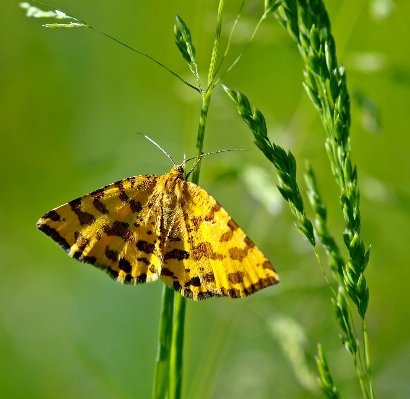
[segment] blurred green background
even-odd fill
[[[158,142],[177,160],[194,155],[200,97],[158,66],[88,29],[45,29],[40,26],[45,20],[28,19],[16,1],[1,1],[0,62],[1,174],[1,238],[0,397],[9,398],[149,398],[151,390],[156,349],[162,282],[136,287],[117,285],[97,269],[70,259],[51,240],[36,230],[35,223],[48,210],[114,181],[133,175],[149,173],[164,174],[171,168],[169,160],[149,142],[133,133],[142,131]],[[318,341],[324,346],[335,382],[345,398],[361,398],[350,355],[342,347],[330,300],[330,293],[309,246],[296,231],[288,206],[276,193],[274,169],[251,142],[251,135],[222,89],[217,87],[211,104],[204,151],[244,147],[247,152],[227,153],[204,159],[200,182],[226,209],[271,260],[281,276],[281,283],[243,300],[219,299],[187,304],[184,383],[184,398],[310,398],[321,395],[315,383],[316,370],[313,359]],[[364,242],[373,246],[367,275],[371,299],[367,316],[377,397],[410,398],[408,371],[410,355],[409,300],[410,148],[410,2],[406,0],[330,0],[325,2],[330,15],[340,61],[345,65],[352,99],[352,157],[358,168],[362,197],[362,231]],[[263,24],[251,48],[222,83],[245,93],[266,116],[271,139],[294,153],[298,162],[301,188],[304,159],[311,159],[328,210],[330,227],[344,251],[341,236],[344,226],[338,202],[338,194],[324,149],[324,129],[302,86],[302,62],[296,46],[273,16]],[[183,77],[195,83],[175,45],[173,35],[174,13],[179,14],[190,27],[202,76],[206,76],[215,27],[217,1],[112,1],[48,0],[53,4],[160,60]],[[230,63],[239,54],[262,12],[262,1],[248,1],[232,45]],[[240,0],[226,2],[221,55]]]

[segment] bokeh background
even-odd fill
[[[109,183],[132,175],[168,172],[171,162],[156,148],[134,132],[143,132],[158,142],[177,160],[194,155],[200,104],[200,96],[153,63],[88,29],[44,29],[40,25],[49,21],[26,18],[17,1],[0,1],[1,225],[0,397],[10,398],[150,398],[156,349],[162,282],[136,287],[116,285],[103,272],[67,257],[56,244],[35,229],[36,220],[48,210]],[[350,355],[342,347],[330,300],[330,293],[309,246],[296,231],[288,206],[277,194],[274,169],[252,143],[250,133],[221,87],[216,87],[211,105],[205,141],[205,151],[244,147],[247,152],[227,153],[204,159],[200,182],[228,211],[271,260],[281,276],[281,283],[243,300],[217,299],[187,305],[185,349],[184,398],[310,398],[320,395],[315,379],[316,371],[313,359],[318,341],[324,346],[336,384],[345,398],[361,398]],[[410,197],[410,3],[406,0],[327,0],[340,62],[346,66],[352,101],[352,157],[358,168],[362,197],[362,233],[365,244],[372,244],[371,260],[366,273],[371,297],[367,316],[376,391],[379,397],[410,398],[408,367],[410,357],[409,298],[410,262],[409,251]],[[244,92],[266,117],[271,139],[293,152],[297,160],[300,186],[304,187],[302,172],[305,158],[311,160],[328,210],[330,227],[342,248],[343,221],[324,146],[324,132],[317,114],[302,87],[302,63],[296,46],[273,16],[265,21],[248,52],[222,83]],[[174,13],[179,14],[190,27],[202,76],[206,76],[215,27],[217,1],[154,1],[48,0],[55,5],[158,59],[183,77],[195,83],[173,40]],[[247,1],[225,68],[240,53],[262,12],[262,1]],[[240,0],[225,4],[221,55]]]

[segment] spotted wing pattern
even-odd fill
[[[193,183],[182,181],[181,217],[177,224],[177,236],[166,242],[165,251],[168,255],[164,261],[160,278],[187,298],[197,300],[205,299],[213,296],[244,297],[266,287],[278,283],[279,277],[268,260],[232,219],[224,209],[203,189]]]
[[[47,213],[39,220],[37,227],[53,239],[72,257],[80,261],[92,264],[104,270],[116,281],[135,284],[154,281],[159,278],[188,299],[199,300],[215,296],[244,297],[278,282],[279,278],[268,260],[215,200],[204,189],[183,179],[183,166],[176,166],[163,176],[149,175],[132,177],[109,185],[59,207]]]
[[[159,210],[155,203],[148,206],[158,179],[157,175],[146,175],[128,178],[97,190],[83,197],[76,199],[49,212],[42,217],[37,224],[38,228],[53,239],[72,257],[80,261],[92,264],[104,270],[113,278],[120,282],[131,283],[141,283],[153,281],[158,278],[157,272],[160,261],[155,237],[157,233],[159,214]]]

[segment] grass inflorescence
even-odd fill
[[[268,160],[275,166],[279,181],[278,188],[284,199],[288,201],[291,210],[297,221],[297,227],[301,235],[313,246],[315,246],[315,240],[312,223],[306,216],[303,200],[299,190],[296,178],[296,161],[293,155],[290,151],[286,152],[283,148],[271,142],[268,137],[265,119],[260,110],[254,107],[252,108],[247,97],[242,93],[223,86],[226,93],[235,103],[239,114],[253,133],[255,145],[260,149]]]
[[[313,183],[309,187],[311,201],[317,215],[316,220],[320,231],[318,235],[328,252],[331,266],[339,272],[342,264],[342,281],[336,301],[337,317],[341,327],[347,335],[345,346],[354,356],[355,365],[364,396],[374,398],[374,393],[367,341],[368,340],[365,319],[369,298],[369,291],[364,274],[370,255],[370,248],[366,250],[360,234],[361,227],[360,198],[357,169],[351,161],[351,149],[349,131],[351,121],[350,114],[350,99],[347,87],[345,69],[337,62],[335,41],[331,33],[330,21],[322,0],[284,0],[276,15],[279,20],[296,42],[305,64],[304,77],[304,86],[311,100],[318,111],[327,135],[325,146],[330,161],[331,169],[340,190],[340,203],[346,224],[343,239],[349,255],[347,261],[342,261],[339,251],[324,226],[325,219],[318,208],[320,198],[315,187],[312,169],[308,169],[307,178]],[[363,357],[357,357],[357,341],[351,330],[347,309],[349,305],[344,296],[344,289],[353,301],[362,320],[363,346]]]
[[[369,294],[364,273],[369,260],[369,248],[367,252],[360,235],[361,221],[359,204],[360,198],[358,183],[357,170],[351,160],[349,130],[351,121],[350,116],[350,98],[347,88],[345,68],[338,65],[336,54],[336,46],[331,31],[329,18],[322,0],[284,0],[276,15],[281,22],[296,41],[305,64],[304,77],[304,86],[309,97],[319,112],[327,136],[325,145],[333,174],[341,192],[340,201],[346,226],[343,236],[345,244],[349,252],[349,257],[343,271],[344,283],[347,291],[357,307],[360,317],[364,319],[366,312],[369,298]]]
[[[369,298],[369,291],[364,274],[369,260],[370,250],[366,250],[360,234],[361,222],[359,203],[360,199],[357,170],[351,160],[349,130],[351,121],[350,116],[350,102],[344,67],[338,65],[334,38],[331,33],[330,21],[322,0],[283,0],[279,6],[273,10],[275,16],[296,42],[305,64],[303,84],[310,99],[318,111],[327,135],[325,145],[333,175],[340,190],[340,203],[346,224],[343,234],[343,240],[348,250],[348,260],[344,260],[339,249],[326,224],[326,208],[319,194],[313,170],[308,162],[305,178],[309,200],[315,213],[315,233],[325,249],[331,270],[338,287],[337,291],[332,289],[336,318],[342,331],[342,341],[345,347],[353,356],[354,366],[365,398],[374,398],[374,392],[365,319]],[[298,222],[298,230],[313,247],[322,270],[324,272],[316,246],[312,225],[306,217],[302,199],[296,181],[296,161],[291,153],[270,142],[267,134],[265,121],[262,113],[255,107],[251,108],[248,100],[243,93],[224,87],[227,94],[237,105],[238,112],[254,134],[254,142],[263,153],[275,166],[279,179],[279,190],[284,198],[289,202],[291,209]],[[319,373],[319,383],[327,397],[334,398],[339,396],[331,378],[322,347],[319,345],[317,361]],[[361,348],[355,331],[349,303],[346,292],[355,304],[362,323],[363,342]],[[325,274],[326,281],[330,282]]]

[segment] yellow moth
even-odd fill
[[[178,166],[165,151],[145,135],[173,161],[174,167],[164,175],[143,175],[131,177],[111,184],[67,203],[46,213],[36,224],[39,229],[58,243],[71,257],[98,267],[105,271],[117,282],[135,284],[151,282],[159,278],[186,298],[200,300],[215,296],[244,297],[264,288],[278,283],[279,279],[270,262],[238,226],[216,200],[199,186],[186,180],[197,164],[184,176],[186,162],[194,158],[188,159]],[[198,157],[198,163],[206,153]]]

